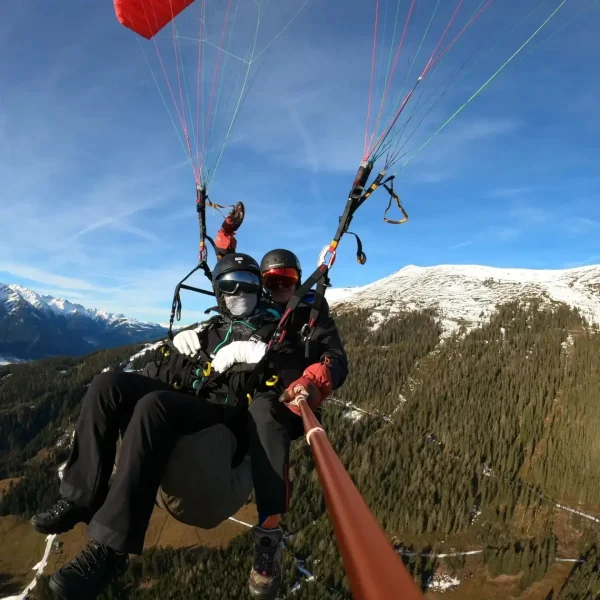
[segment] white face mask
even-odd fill
[[[254,294],[241,293],[234,295],[224,295],[224,301],[228,310],[233,317],[246,317],[252,314],[258,303],[258,297]]]

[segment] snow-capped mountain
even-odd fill
[[[167,329],[161,325],[129,319],[121,314],[112,314],[101,310],[87,308],[69,301],[39,294],[31,290],[15,284],[7,285],[0,283],[0,361],[3,355],[6,362],[13,362],[17,359],[33,359],[56,355],[78,355],[88,353],[96,349],[113,347],[125,344],[142,342],[158,338],[166,334]]]
[[[381,280],[365,286],[353,288],[331,288],[327,290],[327,299],[332,306],[342,310],[346,309],[363,308],[371,311],[374,325],[384,321],[387,315],[399,312],[433,308],[437,310],[446,336],[464,324],[469,328],[475,327],[489,318],[497,305],[518,299],[541,298],[547,302],[560,302],[578,309],[584,318],[592,325],[600,324],[600,265],[562,270],[537,270],[500,268],[472,265],[441,265],[433,267],[408,266]]]
[[[578,309],[591,325],[600,325],[600,265],[562,270],[542,270],[499,268],[474,265],[442,265],[433,267],[407,266],[385,278],[365,286],[353,288],[331,288],[327,290],[327,298],[331,306],[340,310],[362,308],[370,310],[373,326],[383,322],[390,313],[436,308],[445,336],[462,326],[476,327],[487,320],[498,305],[517,299],[540,298],[546,302],[560,302]],[[158,339],[166,334],[167,328],[161,325],[128,319],[123,315],[83,307],[65,300],[39,294],[22,286],[0,284],[0,363],[62,354],[81,355],[97,349]]]

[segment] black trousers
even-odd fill
[[[262,522],[267,516],[286,513],[289,507],[289,501],[291,493],[288,473],[289,455],[291,442],[303,434],[302,418],[296,415],[279,401],[279,393],[272,391],[261,393],[257,393],[249,407],[249,449],[251,457],[252,474],[259,518]]]
[[[145,535],[162,475],[170,454],[180,436],[190,434],[223,422],[223,407],[199,397],[177,392],[162,382],[135,373],[107,372],[94,377],[84,398],[79,418],[76,425],[73,450],[64,471],[60,491],[64,498],[96,511],[87,529],[92,538],[119,551],[141,554]],[[124,432],[116,475],[109,489],[109,479],[113,470],[119,434]]]

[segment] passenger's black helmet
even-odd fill
[[[219,309],[222,314],[229,314],[224,299],[224,295],[237,293],[238,290],[255,292],[258,298],[262,294],[261,277],[261,272],[258,264],[251,256],[241,253],[228,254],[221,258],[212,271],[213,281],[213,289],[218,303]],[[239,272],[239,276],[234,275]]]
[[[298,273],[299,279],[301,279],[302,271],[299,259],[294,253],[286,249],[274,249],[266,253],[260,264],[260,270],[261,274],[265,274],[269,270],[277,268],[294,268]]]
[[[227,273],[238,271],[248,271],[261,275],[261,270],[257,262],[249,255],[241,253],[231,253],[220,259],[212,271],[213,281],[215,281]]]

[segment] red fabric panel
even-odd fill
[[[147,39],[151,38],[174,18],[188,6],[194,2],[194,0],[114,0],[115,12],[120,23]]]

